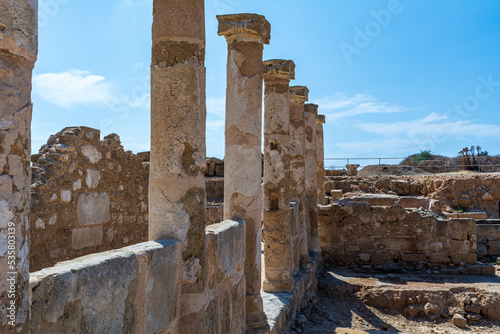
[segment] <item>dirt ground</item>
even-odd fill
[[[306,334],[321,333],[355,334],[362,333],[413,333],[417,334],[440,333],[454,334],[463,333],[500,333],[500,322],[487,319],[483,312],[487,308],[488,317],[495,317],[500,320],[500,266],[497,265],[497,277],[467,276],[438,276],[414,274],[401,274],[357,273],[348,269],[338,267],[325,269],[319,280],[317,297],[314,306],[304,310],[297,317],[292,329],[286,334],[302,333]],[[454,313],[462,311],[465,297],[472,294],[478,295],[481,300],[481,321],[468,321],[466,328],[460,328],[453,324],[451,320]],[[421,299],[422,304],[432,302],[440,305],[442,310],[438,319],[432,320],[421,312],[413,318],[403,315],[403,305],[408,298]]]

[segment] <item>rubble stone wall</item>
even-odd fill
[[[329,206],[319,206],[319,221],[320,241],[326,261],[331,263],[356,264],[363,265],[394,264],[445,264],[476,263],[476,221],[471,219],[457,219],[445,220],[426,210],[404,209],[401,205],[385,206],[371,206],[365,202],[355,202],[337,201]]]
[[[425,196],[440,201],[442,207],[449,206],[454,209],[462,208],[468,211],[481,211],[486,212],[489,218],[499,218],[500,184],[500,175],[488,174],[466,175],[452,175],[436,176],[432,175],[418,176],[388,176],[356,177],[326,177],[326,191],[328,195],[333,190],[341,190],[345,193],[361,191],[367,193],[380,193],[397,195],[402,196]]]
[[[83,127],[69,127],[50,137],[46,145],[41,148],[39,154],[33,157],[32,174],[33,172],[30,224],[30,263],[31,271],[35,271],[65,260],[139,243],[147,240],[148,222],[148,163],[143,163],[143,159],[129,151],[124,151],[118,136],[114,134],[107,136],[101,141],[99,130]]]

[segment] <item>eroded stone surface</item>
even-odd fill
[[[293,228],[290,211],[290,124],[289,101],[289,81],[294,78],[294,71],[295,65],[292,61],[280,60],[264,61],[265,101],[264,124],[264,212],[263,216],[264,230],[265,279],[263,283],[263,290],[269,292],[287,292],[293,289],[294,281],[292,277],[299,265],[294,268],[292,240],[292,229],[298,230],[298,226]]]
[[[88,333],[157,333],[162,332],[175,333],[177,286],[177,274],[178,242],[169,241],[143,243],[113,251],[91,255],[60,263],[55,266],[31,274],[30,285],[32,292],[33,325],[31,329],[33,333],[45,334]]]
[[[310,233],[308,213],[308,208],[306,200],[305,169],[305,134],[304,111],[304,105],[308,98],[308,94],[309,90],[303,86],[292,86],[289,91],[290,105],[290,172],[291,200],[298,202],[298,220],[299,226],[298,233],[293,233],[293,250],[294,254],[293,259],[297,260],[297,252],[301,268],[308,268],[311,264],[309,254],[309,235]]]
[[[317,252],[321,252],[318,236],[318,222],[317,205],[318,201],[317,196],[317,191],[318,187],[317,182],[317,160],[316,153],[317,149],[316,144],[317,144],[316,121],[318,106],[314,104],[306,104],[304,117],[305,125],[305,166],[306,194],[308,201],[308,211],[310,231],[309,247],[310,251]]]
[[[206,152],[205,142],[206,100],[205,92],[206,76],[204,64],[205,58],[205,33],[204,2],[200,0],[179,1],[175,0],[154,0],[153,9],[151,84],[151,142],[149,192],[149,240],[174,239],[180,240],[180,251],[182,260],[179,331],[189,333],[200,332],[206,326],[204,304],[197,301],[205,299],[203,294],[206,276],[205,243],[205,215],[206,191],[205,184]]]
[[[267,318],[263,312],[262,300],[260,296],[261,282],[260,247],[260,224],[262,217],[262,200],[261,191],[262,169],[261,158],[262,99],[263,66],[262,62],[263,44],[269,41],[270,26],[263,16],[252,14],[218,15],[219,27],[219,34],[226,37],[228,44],[226,110],[224,208],[224,219],[244,220],[246,228],[246,253],[245,268],[246,290],[246,316],[247,330],[254,330],[258,332],[268,332]]]
[[[325,180],[324,157],[324,140],[323,125],[326,119],[324,115],[316,115],[316,148],[317,170],[317,192],[318,204],[323,205],[325,204]]]
[[[29,329],[29,298],[28,294],[29,264],[27,256],[29,248],[28,223],[31,172],[30,165],[31,136],[30,131],[32,110],[31,95],[31,81],[32,71],[37,55],[37,0],[5,0],[1,2],[0,17],[0,166],[0,245],[0,301],[0,333],[27,333]],[[10,239],[15,248],[10,255],[5,246]],[[15,278],[11,284],[7,281],[9,272]],[[11,306],[12,301],[16,306]],[[6,254],[14,257],[9,258]]]

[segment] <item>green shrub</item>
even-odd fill
[[[433,160],[433,155],[432,155],[430,150],[424,150],[414,156],[414,162],[417,163],[418,163],[424,160]]]

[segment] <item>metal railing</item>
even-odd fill
[[[427,159],[420,160],[404,158],[325,158],[325,169],[330,170],[334,170],[345,169],[345,165],[352,164],[360,164],[358,170],[371,165],[387,165],[396,166],[402,168],[407,168],[409,172],[413,173],[418,169],[433,173],[446,173],[464,170],[468,170],[478,172],[500,172],[500,158],[496,157],[479,157],[475,164],[463,165],[458,159],[460,158],[446,159]],[[407,159],[410,164],[401,165],[400,163]],[[495,161],[495,163],[491,165],[491,161]]]

